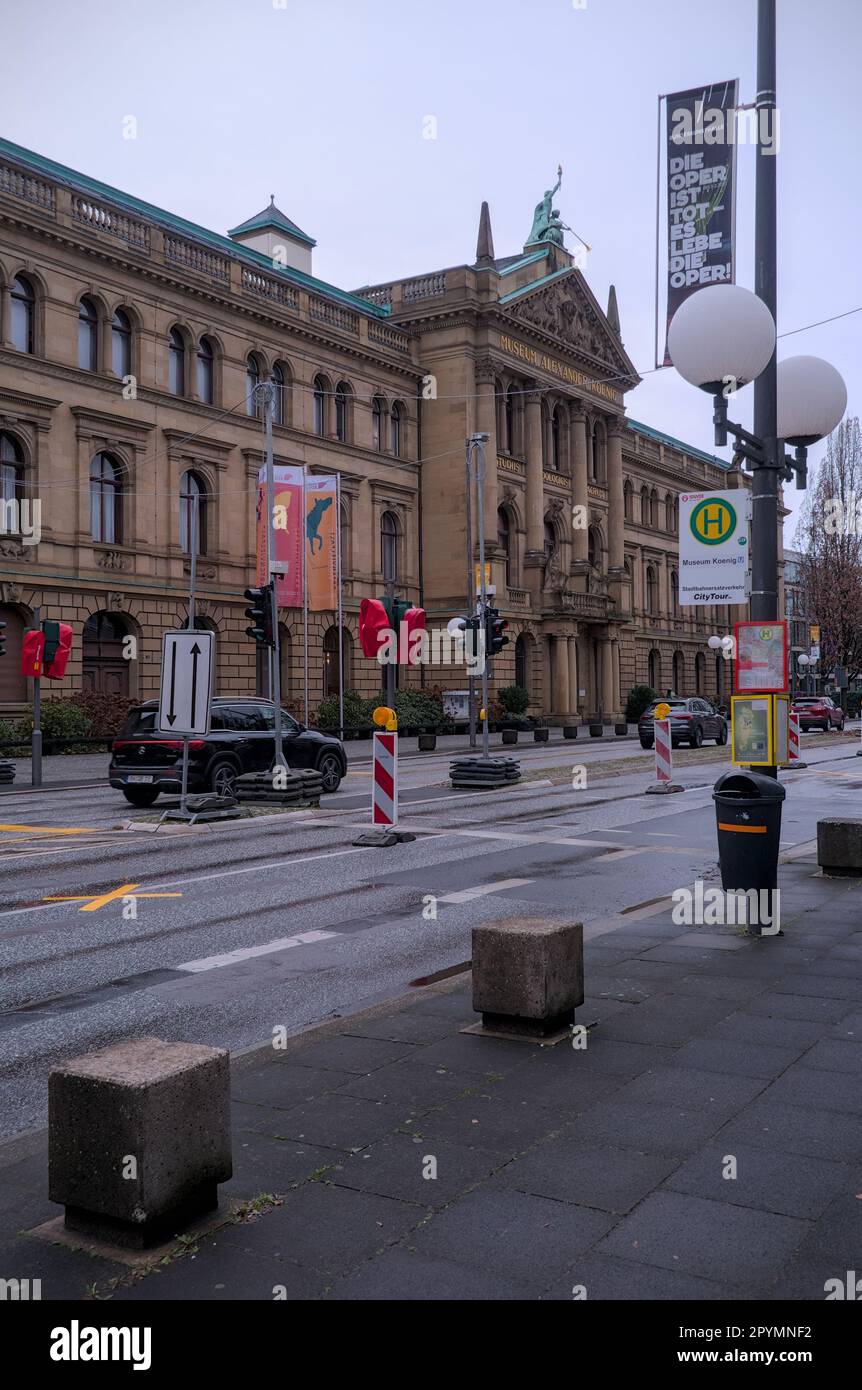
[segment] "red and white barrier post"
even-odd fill
[[[654,718],[654,735],[656,782],[645,790],[652,794],[664,794],[683,791],[683,787],[672,782],[672,744],[670,717]]]
[[[789,761],[790,765],[792,765],[800,760],[800,738],[799,719],[798,714],[791,711],[788,717],[788,739]]]
[[[398,818],[398,779],[397,734],[393,732],[375,732],[373,738],[372,817],[374,827],[395,828]]]

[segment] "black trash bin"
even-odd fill
[[[777,871],[782,811],[785,789],[776,779],[750,770],[738,769],[722,775],[715,784],[713,794],[716,810],[719,856],[723,889],[747,891],[751,889],[773,891],[777,888]]]

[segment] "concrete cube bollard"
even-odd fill
[[[483,1027],[491,1030],[543,1037],[569,1027],[574,1022],[574,1011],[584,1000],[583,945],[583,927],[581,923],[563,923],[545,918],[515,918],[472,928],[473,1009],[482,1014]]]
[[[142,1036],[71,1060],[51,1071],[49,1082],[49,1197],[65,1206],[65,1227],[126,1248],[142,1249],[171,1237],[185,1224],[218,1206],[217,1184],[232,1177],[229,1052],[205,1046]]]
[[[820,820],[817,824],[817,862],[825,874],[836,876],[862,876],[862,818],[836,817]]]

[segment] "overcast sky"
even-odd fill
[[[17,0],[0,0],[4,56],[3,136],[222,233],[261,209],[274,192],[277,204],[317,241],[314,273],[346,289],[473,261],[481,200],[489,200],[497,256],[515,253],[528,237],[534,206],[562,163],[561,215],[593,247],[584,274],[604,307],[610,282],[616,283],[625,347],[642,373],[653,368],[656,95],[739,76],[742,102],[755,97],[756,0],[588,0],[486,0],[150,0],[138,6],[103,0],[42,0],[36,9]],[[862,210],[862,0],[779,0],[779,334],[862,306],[860,214]],[[706,398],[668,370],[650,374],[626,400],[629,415],[712,451],[711,407]],[[783,339],[779,357],[809,353],[830,359],[848,382],[850,413],[862,414],[862,313]],[[752,287],[754,151],[742,146],[738,164],[737,281]],[[737,415],[750,424],[752,387],[737,398]],[[123,139],[124,117],[137,120],[137,139]],[[436,139],[426,139],[429,116],[436,118]]]

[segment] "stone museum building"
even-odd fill
[[[309,614],[309,708],[337,691],[340,642],[347,688],[370,696],[381,688],[379,668],[361,654],[357,638],[359,601],[386,588],[426,608],[430,628],[468,610],[465,438],[476,431],[488,434],[484,487],[485,555],[511,642],[494,662],[491,691],[516,682],[529,691],[531,713],[557,718],[618,717],[635,682],[687,694],[728,694],[727,673],[706,642],[742,615],[734,609],[679,608],[677,572],[677,499],[680,492],[747,485],[746,477],[723,461],[626,417],[625,396],[640,380],[623,344],[615,291],[603,311],[567,249],[550,190],[539,205],[522,251],[495,257],[489,212],[484,204],[473,262],[347,293],[313,276],[313,239],[271,202],[222,236],[9,143],[0,143],[0,619],[6,623],[7,657],[0,659],[0,718],[23,711],[30,694],[20,671],[21,637],[36,615],[70,622],[75,644],[66,677],[45,693],[63,695],[82,688],[147,698],[157,694],[162,633],[187,621],[192,509],[197,507],[197,623],[216,634],[216,690],[222,694],[265,692],[265,672],[246,627],[244,589],[254,583],[257,480],[264,458],[263,422],[254,387],[267,379],[275,383],[274,461],[341,477],[343,629],[334,611]],[[283,692],[301,715],[305,681],[302,611],[281,610]],[[398,673],[403,686],[465,688],[465,668],[426,666]]]

